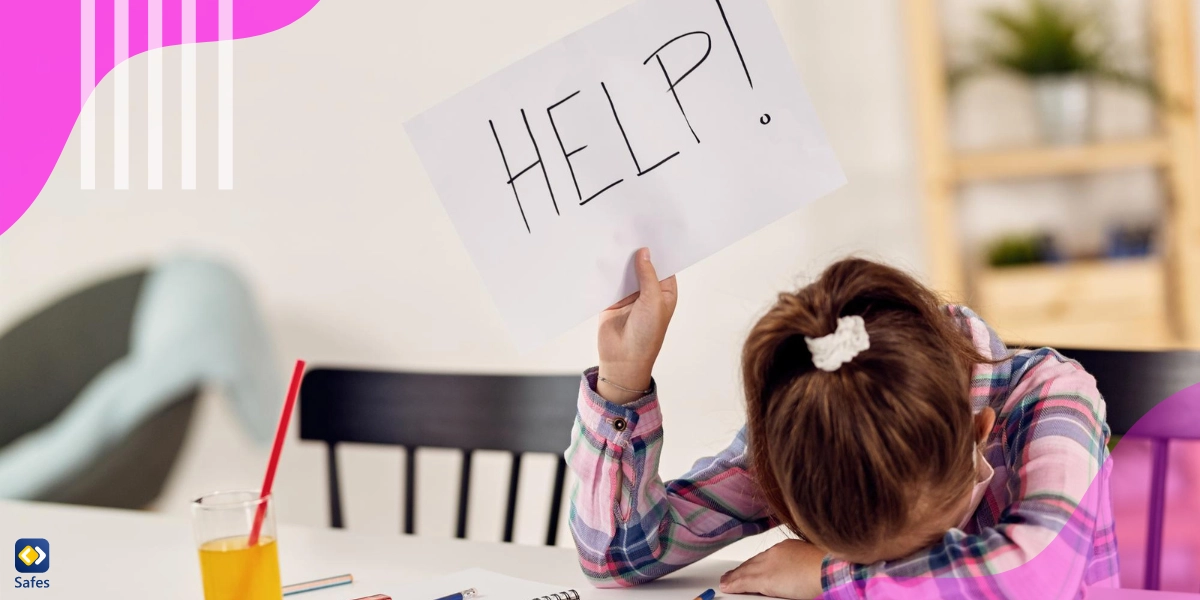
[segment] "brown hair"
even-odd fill
[[[817,281],[793,293],[784,293],[753,329],[744,346],[742,362],[747,408],[748,438],[753,472],[779,522],[834,552],[856,552],[874,547],[910,523],[915,510],[944,510],[970,486],[974,476],[971,454],[974,442],[969,393],[970,366],[985,360],[943,307],[936,294],[896,268],[861,259],[845,259],[828,267]],[[871,346],[834,372],[816,369],[804,338],[834,333],[839,316],[862,315]]]

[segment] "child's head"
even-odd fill
[[[900,558],[935,542],[965,514],[975,479],[974,446],[991,426],[992,412],[973,417],[969,400],[970,367],[984,359],[943,308],[935,294],[901,271],[865,260],[849,259],[830,266],[816,282],[793,293],[780,294],[777,304],[756,324],[743,349],[743,373],[747,402],[749,439],[753,470],[779,520],[838,557],[860,564]],[[832,372],[816,368],[805,340],[833,334],[840,316],[862,316],[870,346]]]

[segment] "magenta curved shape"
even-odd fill
[[[81,0],[6,0],[0,3],[0,235],[9,229],[30,206],[44,186],[61,154],[80,111],[80,46]],[[284,27],[305,15],[319,0],[233,0],[233,39],[255,37]],[[96,79],[97,83],[113,68],[113,0],[95,0]],[[129,53],[131,57],[147,50],[147,0],[129,0]],[[196,0],[196,42],[217,41],[218,0]],[[181,0],[162,0],[162,46],[179,45],[181,35]]]

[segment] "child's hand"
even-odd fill
[[[668,324],[676,307],[677,293],[676,280],[674,276],[660,282],[650,259],[649,249],[643,248],[637,252],[634,262],[640,290],[603,312],[600,317],[598,341],[599,353],[599,376],[608,381],[598,381],[597,392],[605,399],[618,404],[624,404],[637,399],[643,395],[629,390],[649,390],[652,368],[663,343]]]
[[[813,544],[797,540],[786,540],[751,558],[735,569],[724,574],[720,581],[720,592],[731,594],[759,594],[771,597],[804,600],[815,598],[822,593],[821,570],[826,553]]]

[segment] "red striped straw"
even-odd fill
[[[274,478],[300,385],[305,368],[305,361],[297,359],[291,381],[275,437],[261,492],[261,497],[264,501],[271,493]],[[261,529],[262,523],[265,517],[267,505],[265,501],[259,503],[248,541],[248,546],[253,547],[257,544]]]

